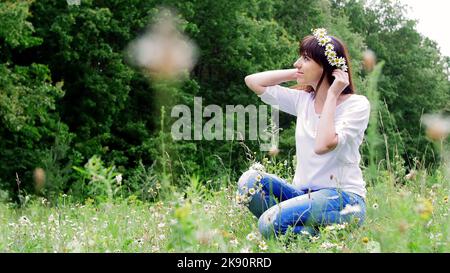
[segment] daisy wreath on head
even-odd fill
[[[318,28],[316,29],[312,29],[313,34],[316,39],[317,39],[319,45],[325,48],[325,57],[326,55],[328,61],[331,66],[334,66],[344,71],[345,73],[348,69],[348,66],[346,65],[346,61],[344,57],[338,57],[336,51],[334,50],[334,46],[331,42],[331,37],[328,36],[325,28]]]

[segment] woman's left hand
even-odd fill
[[[334,93],[332,94],[338,97],[342,92],[349,84],[349,77],[348,73],[340,69],[335,69],[331,75],[335,78],[332,84],[329,89],[329,93],[330,92]]]

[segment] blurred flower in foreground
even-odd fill
[[[35,183],[35,187],[36,191],[40,191],[44,186],[45,182],[45,171],[41,168],[36,168],[33,173],[33,178]]]
[[[169,10],[163,8],[156,19],[154,24],[150,26],[147,32],[130,43],[127,49],[129,60],[132,64],[145,70],[149,75],[157,78],[172,79],[176,79],[180,77],[184,71],[192,69],[196,60],[197,48],[193,42],[179,31],[175,18],[177,17]]]
[[[369,72],[372,71],[376,63],[376,56],[374,52],[372,50],[368,49],[363,54],[363,65],[365,70]]]
[[[439,140],[439,141],[444,139],[449,135],[450,131],[450,119],[449,117],[445,117],[441,115],[435,114],[426,114],[422,116],[421,121],[426,127],[426,133],[428,137],[432,140]]]
[[[419,214],[422,219],[427,220],[431,215],[433,211],[433,206],[429,199],[420,199],[418,203],[415,208],[415,211]]]
[[[269,150],[268,154],[271,156],[277,156],[279,154],[279,150],[277,146],[276,145],[272,145],[270,149]]]
[[[414,180],[416,178],[417,172],[416,170],[412,169],[411,170],[407,175],[405,175],[404,179],[407,180]]]

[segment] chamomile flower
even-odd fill
[[[327,35],[327,32],[325,28],[320,28],[313,30],[314,35],[319,37],[323,37]]]
[[[329,61],[330,65],[335,66],[338,64],[338,59],[336,58],[332,58],[330,62],[330,58]]]
[[[237,239],[234,239],[230,241],[230,244],[235,247],[237,246],[239,242],[238,241]]]
[[[329,58],[335,58],[336,56],[336,52],[333,50],[327,50],[325,53],[325,55]]]
[[[257,237],[257,235],[253,232],[252,232],[250,233],[246,236],[246,239],[249,241],[254,241]]]
[[[334,47],[333,44],[327,44],[325,47],[326,51],[333,51]]]
[[[337,246],[336,244],[328,242],[323,242],[325,243],[322,243],[320,247],[325,249],[329,249]]]
[[[255,188],[250,188],[248,192],[250,195],[254,195],[256,192]]]
[[[267,243],[263,240],[261,240],[258,245],[258,246],[262,251],[266,251],[268,248],[268,247]]]
[[[319,39],[319,45],[324,46],[328,43],[331,42],[331,38],[327,36],[324,37]]]
[[[256,162],[252,164],[249,169],[251,170],[255,170],[259,172],[265,172],[265,168],[261,163],[257,162]]]

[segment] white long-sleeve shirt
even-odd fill
[[[335,149],[322,155],[318,155],[314,151],[315,141],[320,115],[315,112],[313,94],[305,91],[287,88],[279,85],[266,87],[265,93],[259,95],[262,101],[277,108],[281,111],[297,116],[295,137],[296,141],[296,151],[297,163],[293,183],[298,189],[307,191],[308,189],[315,190],[326,188],[339,188],[344,191],[355,193],[365,198],[366,192],[365,184],[359,164],[361,159],[359,148],[363,140],[364,133],[368,125],[370,113],[370,104],[366,96],[354,94],[338,105],[335,112],[335,130],[338,136],[338,143]]]

